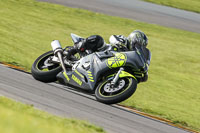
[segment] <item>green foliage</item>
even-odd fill
[[[13,62],[24,67],[30,71],[31,65],[38,56],[51,49],[50,44],[52,40],[56,39],[61,41],[63,47],[67,45],[72,45],[70,33],[74,33],[84,37],[94,34],[99,34],[108,40],[109,36],[113,34],[122,34],[127,36],[130,32],[136,29],[139,29],[145,32],[149,38],[149,46],[148,46],[152,53],[152,59],[149,74],[149,80],[145,83],[139,84],[136,93],[130,98],[122,103],[122,104],[134,107],[138,109],[170,119],[177,123],[183,123],[188,126],[199,130],[200,124],[200,93],[199,89],[200,81],[200,58],[200,34],[169,28],[162,27],[156,25],[143,23],[121,18],[109,16],[84,10],[71,8],[53,4],[38,2],[31,0],[0,0],[0,54],[0,61]]]
[[[162,5],[170,6],[172,7],[181,9],[195,12],[200,13],[200,1],[198,0],[143,0],[145,1],[154,3]]]
[[[96,127],[88,123],[79,120],[71,119],[66,119],[54,116],[42,111],[35,109],[30,105],[26,105],[16,102],[13,101],[3,97],[0,97],[0,119],[1,117],[0,126],[0,132],[3,133],[51,133],[49,132],[56,133],[89,133],[87,132],[96,133],[104,133],[103,129],[98,127]]]

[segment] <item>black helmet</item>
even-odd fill
[[[105,45],[104,39],[99,35],[93,35],[91,36],[87,38],[86,37],[85,44],[86,49],[92,50],[93,51],[97,51],[103,48]]]
[[[127,47],[131,50],[135,48],[132,48],[136,45],[134,44],[138,44],[143,46],[146,47],[148,43],[148,39],[146,35],[144,34],[145,33],[139,30],[136,30],[134,31],[127,37],[130,43],[129,47]]]

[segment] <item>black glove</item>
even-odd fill
[[[66,52],[66,55],[67,59],[70,59],[71,55],[73,55],[77,53],[78,51],[77,47],[76,46],[72,46],[71,48],[70,46]]]

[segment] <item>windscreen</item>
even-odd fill
[[[79,43],[80,41],[84,39],[84,38],[72,33],[71,32],[71,36],[72,40],[74,43],[75,44]]]

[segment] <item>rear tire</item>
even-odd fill
[[[55,56],[54,55],[53,51],[48,51],[50,52],[47,52],[38,57],[35,61],[32,66],[31,73],[32,71],[32,76],[37,80],[44,82],[53,82],[57,80],[56,75],[60,72],[62,71],[62,67],[58,64],[49,63],[49,64],[48,65],[48,61],[50,58],[51,57]],[[48,66],[44,66],[47,64]],[[44,69],[42,68],[47,67]]]
[[[100,83],[95,91],[95,95],[97,100],[103,103],[108,104],[113,104],[121,102],[125,100],[131,96],[135,91],[137,87],[137,81],[134,79],[130,77],[122,77],[124,78],[119,78],[118,82],[118,86],[113,88],[109,88],[109,86],[111,82],[111,80],[106,79]]]

